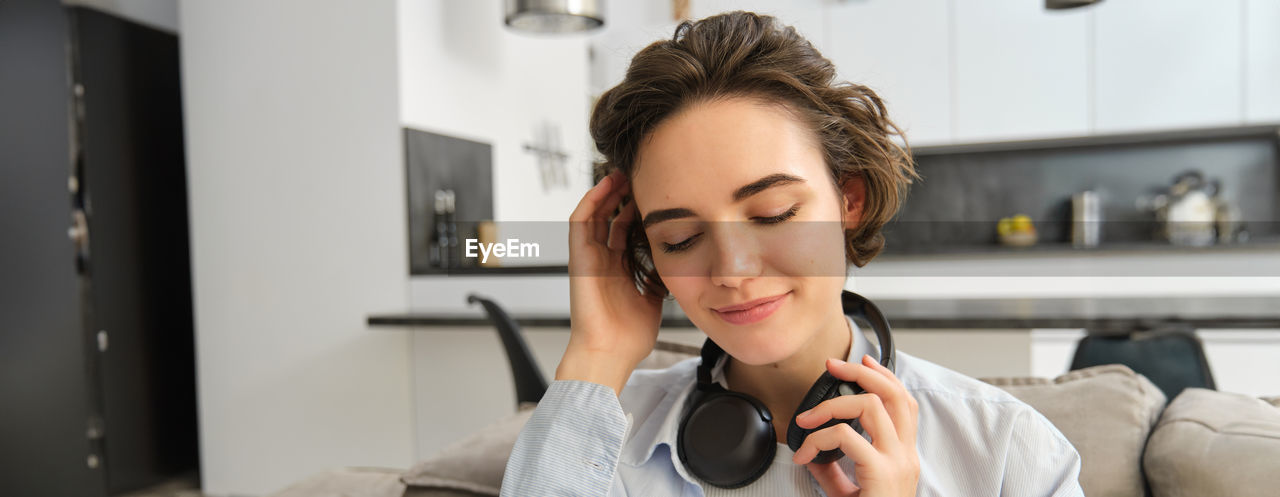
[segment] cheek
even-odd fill
[[[680,255],[669,255],[661,252],[660,243],[650,239],[650,255],[655,269],[671,296],[687,311],[686,303],[695,303],[701,286],[707,284],[702,268],[704,264],[700,257],[687,253]]]
[[[663,282],[672,296],[680,303],[687,302],[693,303],[696,299],[705,278],[701,278],[692,276],[663,276]]]
[[[699,313],[704,312],[699,305],[699,297],[709,283],[706,278],[690,276],[664,276],[663,281],[669,293],[686,315],[694,319],[700,319]]]
[[[669,288],[673,286],[689,286],[691,278],[709,275],[710,260],[709,256],[712,252],[707,249],[708,237],[704,234],[696,245],[685,251],[668,254],[662,251],[663,242],[650,238],[650,253],[655,269]],[[673,240],[688,238],[689,234],[667,237]],[[676,281],[683,280],[683,285]],[[693,230],[690,235],[698,233]]]
[[[794,276],[833,276],[844,277],[846,272],[843,228],[840,223],[827,221],[806,221],[787,223],[760,237],[762,254],[766,254],[769,265],[782,274]]]

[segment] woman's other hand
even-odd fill
[[[804,428],[814,428],[832,419],[857,419],[871,437],[870,443],[847,424],[842,423],[811,433],[805,440],[793,459],[796,464],[805,464],[828,496],[887,497],[915,496],[920,467],[916,446],[918,404],[894,374],[868,356],[864,356],[861,364],[829,359],[826,368],[837,378],[858,383],[867,393],[837,397],[823,402],[798,417],[797,424]],[[853,484],[837,462],[819,464],[810,462],[820,451],[838,448],[854,461],[858,485]]]
[[[645,296],[637,289],[633,278],[623,265],[627,228],[639,216],[634,202],[628,203],[614,219],[609,218],[631,189],[625,174],[615,171],[586,193],[570,217],[569,240],[569,259],[571,314],[571,338],[556,372],[556,379],[573,379],[589,381],[612,387],[619,394],[636,365],[650,353],[655,344],[661,319],[661,296]]]

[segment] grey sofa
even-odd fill
[[[1071,372],[1056,378],[991,378],[983,380],[1002,388],[1039,410],[1070,439],[1082,456],[1081,484],[1089,497],[1280,496],[1280,398],[1259,399],[1239,394],[1189,388],[1170,403],[1150,381],[1121,365],[1105,365]],[[469,497],[498,494],[507,456],[534,406],[526,404],[514,413],[409,469],[343,468],[319,474],[283,489],[275,497]],[[695,355],[696,348],[664,343],[639,366],[658,369]]]

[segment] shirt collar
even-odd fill
[[[651,416],[635,429],[635,433],[626,444],[621,455],[621,462],[634,466],[640,466],[648,462],[658,446],[665,444],[667,448],[666,452],[678,473],[688,481],[695,482],[679,460],[676,450],[676,441],[682,412],[689,394],[696,385],[696,368],[698,361],[688,361],[684,366],[688,369],[685,373],[683,382],[678,386],[666,389],[664,398],[660,400],[653,413],[665,413],[665,415]],[[871,347],[866,338],[861,335],[859,325],[846,315],[851,334],[850,347],[845,359],[847,361],[859,360],[864,355],[870,355],[878,360],[879,353]],[[722,373],[727,356],[724,356],[712,370],[713,380],[728,388]]]

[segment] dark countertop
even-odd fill
[[[1167,322],[1185,323],[1196,328],[1261,329],[1280,329],[1280,295],[1275,296],[1147,297],[951,299],[886,299],[875,301],[894,327],[905,329],[978,329],[1085,328],[1102,331],[1133,330]],[[370,326],[454,326],[490,326],[490,322],[478,311],[473,314],[449,314],[408,312],[369,315],[367,321]],[[520,325],[528,327],[569,327],[569,317],[564,315],[516,314],[512,315]],[[664,317],[662,327],[694,327],[686,317]]]

